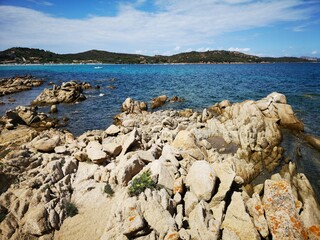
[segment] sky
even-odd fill
[[[23,47],[38,48],[60,53],[72,53],[81,52],[93,49],[115,52],[132,53],[147,55],[171,55],[183,52],[195,51],[222,50],[238,51],[249,54],[260,56],[301,56],[320,57],[320,0],[0,0],[0,51],[13,47]]]

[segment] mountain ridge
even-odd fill
[[[277,62],[318,62],[319,59],[302,58],[294,57],[281,57],[277,58],[271,57],[261,57],[247,54],[235,51],[217,50],[202,52],[193,51],[180,53],[168,56],[159,55],[149,56],[138,54],[118,53],[94,49],[83,52],[77,53],[60,54],[45,50],[33,48],[14,47],[0,52],[0,64],[34,64],[57,63],[101,63],[124,64],[153,64],[198,63],[211,64],[218,63],[254,63]]]

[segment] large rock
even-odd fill
[[[304,126],[302,122],[297,119],[293,111],[291,106],[287,104],[274,104],[277,109],[278,114],[280,121],[280,125],[282,125],[282,126],[296,130],[302,131],[304,130]]]
[[[214,240],[218,239],[219,235],[220,225],[217,225],[213,218],[212,214],[206,209],[205,204],[202,200],[194,209],[190,214],[189,218],[190,230],[190,234],[192,239],[210,240]]]
[[[23,91],[30,90],[34,87],[40,86],[43,82],[42,80],[36,79],[29,75],[25,75],[27,76],[17,76],[12,78],[8,78],[0,79],[0,96],[2,96],[14,93]]]
[[[179,131],[174,140],[172,144],[173,147],[179,150],[184,152],[184,153],[189,155],[195,159],[200,160],[204,159],[205,157],[203,153],[200,149],[197,144],[197,140],[194,134],[186,130],[182,130],[180,131]]]
[[[117,177],[118,183],[123,185],[126,186],[131,179],[137,174],[138,174],[145,165],[143,161],[139,159],[137,155],[134,155],[133,157],[126,161],[124,158],[117,167]]]
[[[136,128],[134,128],[131,132],[126,135],[125,134],[123,145],[122,143],[122,148],[121,155],[123,155],[127,153],[130,149],[132,147],[137,143],[137,138],[139,138],[138,132]]]
[[[155,98],[152,99],[151,104],[151,109],[154,109],[162,106],[163,105],[164,105],[168,98],[166,95],[163,95],[159,96]]]
[[[82,93],[84,88],[82,85],[82,83],[78,83],[74,81],[69,81],[71,82],[66,82],[62,83],[61,87],[59,86],[54,85],[52,89],[44,89],[42,93],[34,100],[32,102],[33,105],[49,105],[61,103],[71,103],[85,100],[86,98]]]
[[[53,152],[55,148],[59,143],[60,142],[60,138],[59,135],[56,135],[51,138],[49,138],[50,136],[45,137],[38,139],[34,139],[31,143],[34,148],[39,151],[44,152]]]
[[[213,165],[218,178],[219,178],[220,182],[219,189],[218,187],[218,192],[215,194],[210,202],[210,205],[213,206],[217,205],[222,201],[224,200],[231,187],[233,182],[236,175],[234,169],[235,168],[232,163],[225,161],[223,162],[215,162]]]
[[[158,184],[163,186],[167,189],[171,191],[173,190],[175,178],[174,173],[159,160],[156,160],[146,166],[150,169],[151,173],[152,179],[156,179],[155,180]]]
[[[149,225],[160,235],[160,239],[164,237],[168,232],[170,230],[176,230],[176,224],[174,219],[169,212],[165,209],[164,208],[157,199],[161,199],[161,198],[156,190],[152,192],[147,189],[145,192],[145,198],[142,194],[139,199],[139,200],[141,204],[141,208],[143,215],[143,216]]]
[[[202,160],[203,161],[198,161],[194,162],[192,166],[190,168],[188,174],[186,178],[186,185],[189,186],[191,191],[196,195],[199,200],[203,199],[207,201],[211,199],[213,192],[215,184],[216,176],[213,166],[211,165],[206,161]]]
[[[103,148],[101,144],[97,141],[90,141],[86,147],[86,150],[88,157],[92,162],[97,163],[101,163],[105,162],[108,158],[106,152],[103,151]]]
[[[269,234],[268,225],[266,220],[265,217],[263,205],[259,196],[257,193],[254,193],[252,197],[246,203],[249,213],[253,218],[255,227],[258,230],[262,237],[267,238],[267,237]]]
[[[50,228],[48,221],[47,222],[48,214],[44,206],[45,205],[39,205],[29,210],[25,216],[24,221],[24,226],[23,228],[26,233],[39,236],[40,235],[42,235],[50,229]]]
[[[122,103],[121,110],[121,111],[127,113],[127,114],[132,113],[139,114],[137,113],[142,113],[142,112],[147,110],[147,104],[144,102],[134,101],[133,99],[129,98],[128,98]]]
[[[293,184],[297,190],[301,199],[303,205],[303,209],[300,215],[302,221],[307,230],[309,235],[309,239],[318,239],[320,236],[320,208],[319,204],[316,199],[316,196],[309,181],[308,180],[305,175],[300,173],[293,177],[293,181],[292,179]]]
[[[240,192],[234,192],[232,196],[231,202],[227,209],[226,215],[221,227],[223,231],[222,239],[228,240],[235,239],[245,240],[248,239],[260,239],[259,235],[249,215],[246,211],[244,202]]]
[[[307,233],[296,208],[295,202],[295,198],[293,194],[289,183],[285,180],[265,180],[264,192],[263,201],[267,222],[272,235],[272,239],[307,239]]]

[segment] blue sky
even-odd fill
[[[0,50],[18,46],[39,48],[59,53],[72,53],[95,49],[117,52],[134,53],[149,55],[170,55],[186,51],[233,50],[260,56],[305,56],[320,57],[320,0],[173,0],[49,0],[0,0]]]

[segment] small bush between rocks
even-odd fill
[[[114,192],[110,185],[110,184],[107,183],[104,188],[104,192],[110,196],[113,196]]]
[[[71,202],[67,202],[66,205],[66,213],[68,217],[72,217],[78,214],[78,210],[75,204]]]
[[[143,192],[148,188],[152,190],[156,188],[157,186],[157,184],[152,180],[151,175],[149,171],[142,173],[140,176],[133,179],[130,187],[129,188],[129,195],[132,196],[136,196]]]

